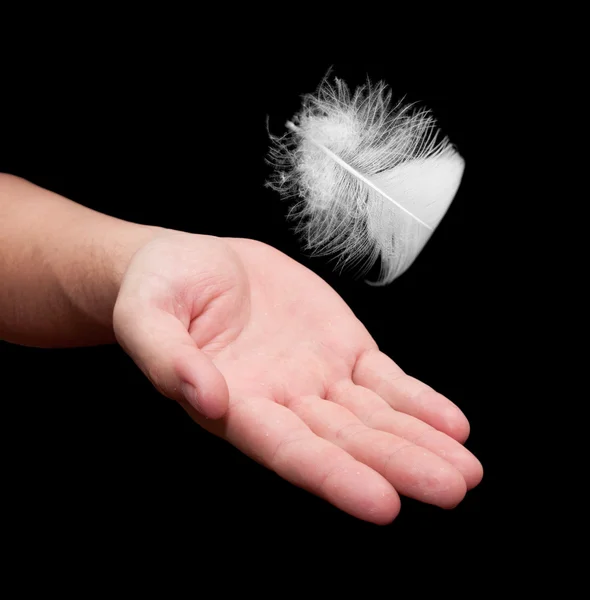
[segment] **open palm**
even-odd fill
[[[162,393],[181,402],[197,422],[291,482],[313,492],[354,516],[377,523],[389,523],[399,512],[401,494],[448,508],[460,502],[467,490],[479,482],[483,473],[478,460],[462,446],[470,427],[458,408],[431,388],[409,376],[378,350],[375,341],[336,292],[309,270],[268,245],[251,240],[170,233],[152,240],[135,255],[125,275],[114,312],[115,332],[120,343]]]

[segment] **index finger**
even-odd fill
[[[221,420],[206,423],[207,429],[222,436],[247,455],[269,468],[288,481],[321,497],[340,509],[358,518],[378,524],[388,524],[396,517],[400,509],[400,498],[396,491],[384,477],[337,446],[318,436],[296,415],[289,409],[270,400],[256,397],[232,402],[225,416]],[[199,424],[204,420],[197,414],[192,416]]]

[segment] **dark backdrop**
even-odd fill
[[[332,547],[332,552],[352,552],[365,546],[390,552],[414,541],[436,553],[450,541],[469,548],[480,539],[487,516],[486,493],[494,479],[491,451],[485,443],[483,408],[494,401],[487,382],[499,372],[487,343],[494,300],[484,264],[490,248],[484,199],[487,192],[484,176],[485,111],[475,119],[474,110],[483,92],[472,87],[467,67],[458,82],[434,59],[410,78],[391,64],[333,64],[334,73],[355,86],[367,77],[387,80],[396,95],[428,105],[467,161],[462,185],[447,215],[412,268],[387,288],[371,288],[347,273],[336,275],[325,260],[305,258],[285,218],[287,207],[264,183],[271,170],[264,162],[268,146],[267,115],[272,132],[282,133],[284,122],[298,110],[301,94],[313,91],[331,64],[311,60],[270,65],[262,59],[213,65],[140,55],[103,65],[102,61],[40,65],[33,75],[25,71],[2,100],[3,124],[0,171],[16,174],[92,208],[128,220],[201,233],[256,238],[274,246],[307,265],[337,289],[386,352],[409,373],[425,381],[457,403],[471,421],[472,433],[466,446],[478,455],[487,471],[483,483],[453,512],[404,499],[399,517],[391,526],[381,528],[358,521],[287,483],[196,426],[176,404],[160,396],[118,346],[61,350],[31,349],[0,343],[2,428],[5,444],[5,495],[10,504],[9,519],[23,544],[48,542],[57,535],[76,548],[104,538],[121,545],[163,536],[188,540],[223,539],[228,553],[244,551],[245,540],[253,539],[264,553],[307,540]],[[345,550],[340,541],[356,542]]]

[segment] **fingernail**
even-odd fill
[[[199,402],[196,390],[194,386],[186,382],[182,382],[180,387],[183,394],[185,398],[199,413],[203,414],[202,408]]]

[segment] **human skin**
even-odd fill
[[[483,477],[480,462],[462,445],[469,433],[469,424],[460,410],[441,394],[407,374],[379,350],[374,340],[338,294],[311,271],[272,247],[253,240],[198,235],[125,222],[91,210],[19,178],[0,173],[0,338],[14,343],[42,347],[66,347],[118,342],[162,394],[179,402],[197,423],[294,484],[315,493],[353,516],[379,524],[391,523],[400,510],[400,494],[446,508],[454,508]]]

